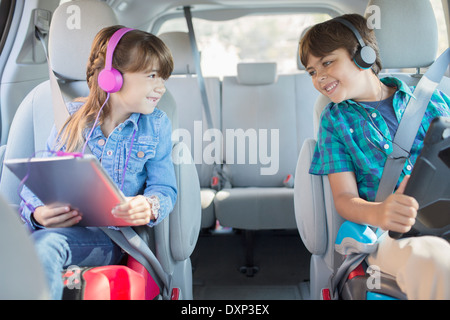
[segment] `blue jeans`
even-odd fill
[[[110,265],[119,263],[123,256],[121,249],[102,231],[98,228],[78,227],[67,228],[47,229],[37,231],[32,234],[38,256],[42,264],[47,278],[52,299],[57,300],[62,299],[63,288],[62,271],[70,266],[76,266],[81,267]]]

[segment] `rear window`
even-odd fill
[[[439,55],[445,51],[449,46],[448,32],[447,27],[445,20],[444,9],[443,10],[442,0],[431,0],[432,7],[435,14],[438,28],[438,55]]]
[[[283,74],[294,73],[298,71],[296,61],[296,54],[300,37],[304,29],[317,23],[322,22],[331,18],[328,14],[316,13],[304,13],[300,14],[247,16],[227,21],[213,21],[194,18],[193,23],[202,60],[202,70],[205,77],[217,77],[232,76],[236,75],[237,62],[277,62],[278,73]],[[178,18],[164,22],[158,33],[177,31],[189,32],[184,18]]]
[[[207,77],[214,77],[235,76],[237,72],[237,63],[242,62],[277,62],[278,74],[290,74],[298,71],[296,54],[300,37],[303,31],[308,27],[332,18],[328,13],[296,13],[294,14],[251,15],[225,21],[217,21],[194,18],[193,20],[198,46],[201,53],[203,74]],[[441,0],[430,0],[435,14],[438,27],[438,56],[449,47],[448,32]],[[166,20],[159,29],[158,34],[175,31],[189,32],[184,17]]]
[[[0,0],[0,53],[1,53],[5,44],[12,18],[14,12],[15,2],[6,0]]]

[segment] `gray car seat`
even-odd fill
[[[192,163],[182,163],[174,158],[175,169],[179,194],[174,210],[167,219],[153,229],[146,227],[137,228],[138,233],[142,235],[153,249],[165,272],[173,277],[173,286],[180,288],[183,299],[192,299],[192,274],[190,256],[195,247],[200,229],[201,210],[200,201],[200,190],[196,168]],[[72,3],[65,3],[56,9],[53,15],[49,36],[49,54],[52,67],[60,80],[60,86],[64,97],[68,100],[88,94],[85,72],[92,41],[97,33],[104,27],[117,24],[117,20],[113,11],[106,3],[92,0],[82,0],[75,2],[83,16],[81,28],[67,29],[66,24],[68,17],[67,9]],[[5,154],[5,159],[30,157],[36,150],[44,150],[46,141],[54,122],[54,115],[52,107],[52,98],[50,81],[46,81],[30,92],[20,106],[11,127]],[[4,169],[0,181],[0,193],[5,197],[7,202],[13,205],[19,205],[19,198],[17,192],[19,181],[8,169]],[[168,114],[174,128],[177,128],[177,115],[175,102],[168,91],[160,102],[159,107]],[[173,158],[178,156],[180,148],[184,147],[179,143],[173,146]]]
[[[2,244],[0,247],[0,254],[2,258],[2,262],[0,265],[0,300],[34,300],[47,299],[50,297],[43,270],[32,243],[19,217],[15,211],[11,209],[10,205],[0,195],[0,240]]]
[[[206,77],[204,78],[212,120],[212,128],[209,128],[206,118],[192,50],[188,33],[182,32],[169,32],[158,35],[170,49],[174,58],[174,70],[171,77],[166,83],[166,86],[173,96],[177,105],[177,110],[179,121],[179,126],[174,132],[173,138],[177,141],[183,141],[188,147],[190,152],[193,156],[199,176],[201,189],[202,209],[202,228],[209,228],[215,225],[216,220],[213,202],[216,192],[211,186],[215,167],[217,163],[205,158],[203,152],[211,142],[206,141],[204,138],[206,133],[212,130],[220,130],[220,120],[221,86],[220,79],[216,77]]]
[[[301,146],[299,133],[304,121],[299,111],[296,88],[297,80],[295,75],[277,75],[277,63],[239,63],[237,69],[237,76],[224,76],[222,88],[222,130],[224,143],[223,170],[228,176],[231,186],[224,188],[217,192],[214,202],[217,218],[222,226],[245,230],[246,240],[246,265],[240,270],[251,277],[258,269],[253,265],[252,240],[254,231],[276,229],[292,229],[296,228],[295,221],[292,185],[284,182],[294,175],[296,161]]]
[[[316,139],[307,139],[303,146],[297,163],[294,193],[295,212],[298,230],[305,245],[312,254],[310,264],[310,299],[322,299],[322,289],[328,287],[328,280],[341,262],[341,257],[335,253],[335,240],[339,229],[344,220],[336,211],[329,183],[327,176],[316,176],[308,174],[316,142]],[[428,1],[416,0],[399,0],[395,1],[381,0],[370,0],[368,7],[373,5],[380,9],[381,29],[375,29],[384,69],[417,68],[423,68],[428,66],[436,59],[437,41],[437,29],[436,20],[431,5]],[[313,118],[316,138],[319,125],[320,115],[330,100],[321,95],[316,101]],[[397,76],[411,85],[416,85],[419,79],[417,74],[385,73],[379,76],[393,75]],[[447,93],[450,93],[450,82],[446,77],[438,88]]]

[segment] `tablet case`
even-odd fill
[[[5,164],[21,181],[27,176],[24,183],[43,203],[50,206],[57,205],[69,205],[83,214],[82,219],[78,226],[104,227],[109,226],[130,226],[126,222],[113,216],[110,211],[117,205],[124,202],[125,198],[95,157],[90,154],[83,157],[58,157],[5,160]]]

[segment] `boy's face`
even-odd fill
[[[355,65],[346,49],[340,48],[321,58],[310,55],[308,59],[308,63],[306,69],[312,78],[313,84],[318,91],[329,98],[336,104],[348,99],[359,100],[361,93],[360,87],[364,84],[364,80],[361,77],[364,72]]]

